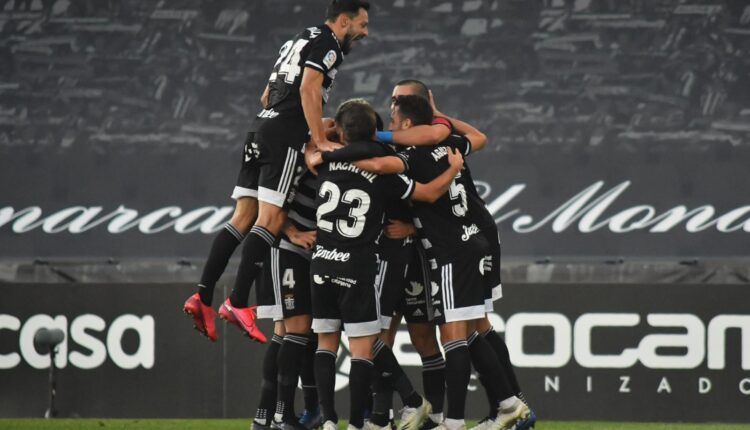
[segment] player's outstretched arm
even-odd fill
[[[456,118],[450,117],[441,112],[436,106],[432,91],[430,89],[429,94],[429,100],[433,110],[434,116],[444,118],[450,122],[457,133],[466,137],[471,145],[470,152],[480,151],[486,146],[487,140],[486,135],[468,123],[467,123]]]
[[[316,239],[316,230],[305,232],[299,230],[289,221],[284,228],[284,232],[292,243],[305,249],[308,250],[312,249],[314,247]]]
[[[405,146],[433,146],[438,144],[447,138],[450,134],[451,130],[447,125],[441,124],[434,124],[432,125],[418,125],[405,130],[400,130],[392,132],[378,132],[378,138],[385,143],[394,143]]]
[[[330,151],[333,143],[327,139],[322,119],[322,100],[321,89],[324,79],[324,75],[319,71],[310,67],[306,67],[303,74],[300,89],[301,102],[307,124],[310,131],[312,144],[319,150]]]
[[[412,200],[430,203],[437,201],[441,196],[447,192],[456,175],[460,172],[463,167],[463,156],[452,148],[448,148],[448,154],[449,168],[438,177],[426,184],[416,182],[414,192],[411,197]]]
[[[458,134],[462,135],[468,139],[471,145],[470,152],[474,152],[479,151],[485,148],[487,143],[487,139],[486,135],[471,125],[463,121],[442,115],[443,117],[449,120],[453,125],[455,130]]]
[[[365,171],[381,175],[396,174],[402,173],[406,170],[406,166],[404,162],[401,158],[394,156],[387,156],[383,157],[378,157],[357,161],[353,163],[355,166]]]

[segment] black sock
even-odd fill
[[[390,411],[393,406],[393,387],[391,379],[387,375],[380,371],[376,371],[372,385],[373,397],[373,408],[369,421],[381,427],[387,426],[390,420]]]
[[[215,285],[225,269],[230,258],[236,248],[242,241],[245,237],[230,223],[226,223],[223,228],[215,237],[203,270],[198,290],[201,301],[206,305],[211,306]]]
[[[294,405],[294,401],[297,384],[299,378],[300,366],[306,350],[309,339],[306,334],[287,333],[284,337],[283,343],[278,358],[278,390],[276,410],[274,420],[277,422],[285,422],[289,423],[296,420]]]
[[[277,364],[278,353],[282,343],[282,339],[279,335],[274,334],[264,356],[262,367],[262,373],[261,394],[256,414],[255,421],[262,425],[269,425],[275,409],[275,405],[277,394],[277,373],[278,369]]]
[[[377,338],[373,347],[375,367],[379,373],[389,373],[395,390],[400,396],[404,405],[408,407],[419,407],[422,403],[422,398],[415,390],[413,386],[396,359],[391,349],[383,342]]]
[[[350,386],[350,425],[361,429],[364,424],[364,414],[368,404],[369,388],[372,380],[373,368],[373,362],[366,359],[352,358],[349,378]]]
[[[503,371],[500,361],[489,343],[475,331],[468,339],[468,346],[472,363],[479,374],[484,378],[485,384],[485,388],[488,392],[488,398],[494,398],[499,402],[514,395],[511,387]]]
[[[451,419],[463,420],[465,417],[465,404],[467,392],[467,388],[470,380],[471,368],[471,362],[466,340],[456,340],[443,345],[445,352],[445,366],[446,386],[448,405],[447,404],[446,418]]]
[[[235,307],[242,308],[247,307],[248,299],[252,285],[260,270],[260,266],[264,260],[271,246],[275,240],[274,235],[264,228],[259,226],[253,226],[245,239],[242,251],[242,258],[239,266],[235,284],[230,296],[230,302]]]
[[[445,361],[441,353],[425,357],[421,357],[423,365],[422,370],[423,386],[425,397],[431,404],[433,413],[438,414],[443,412],[445,394],[446,390],[445,371]]]
[[[300,376],[303,392],[305,407],[306,410],[313,412],[319,405],[317,389],[314,372],[315,352],[318,346],[316,335],[312,335],[307,347],[301,369]]]
[[[334,393],[335,395],[336,361],[336,353],[332,351],[319,349],[316,353],[314,366],[316,383],[324,421],[338,422],[338,417],[335,410]]]
[[[523,394],[515,374],[512,363],[511,363],[508,349],[502,337],[492,327],[482,334],[495,352],[503,368],[503,371],[513,390],[514,394],[520,398],[522,398]]]

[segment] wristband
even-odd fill
[[[376,134],[377,139],[384,143],[393,143],[393,132],[387,131],[377,131]]]

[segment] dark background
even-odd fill
[[[338,74],[326,115],[347,97],[365,97],[386,117],[392,85],[403,78],[423,79],[434,91],[439,109],[474,124],[489,136],[488,148],[468,159],[489,205],[513,186],[526,188],[495,213],[503,241],[503,276],[507,292],[498,312],[505,318],[523,312],[561,312],[572,322],[584,312],[638,312],[644,322],[648,312],[695,313],[705,325],[717,314],[747,315],[749,225],[734,232],[720,232],[715,225],[690,233],[683,222],[664,234],[640,230],[618,234],[607,227],[583,233],[578,221],[556,232],[551,219],[534,232],[521,232],[513,223],[526,214],[539,222],[589,186],[600,183],[598,195],[627,182],[628,188],[601,214],[600,221],[637,205],[649,205],[659,214],[683,205],[688,211],[709,205],[717,217],[748,206],[750,177],[750,9],[746,1],[612,0],[377,0],[371,14],[371,36],[355,46]],[[203,207],[232,208],[229,196],[239,167],[242,140],[280,46],[302,28],[322,23],[325,1],[166,0],[161,2],[72,0],[0,0],[0,313],[24,320],[37,313],[74,317],[91,311],[109,323],[120,314],[153,315],[156,321],[156,363],[153,369],[121,370],[109,361],[96,370],[62,369],[58,401],[63,416],[164,417],[252,416],[262,350],[228,329],[213,346],[190,331],[178,308],[197,279],[214,233],[179,234],[172,228],[146,235],[135,227],[118,234],[108,233],[107,222],[82,234],[14,230],[18,212],[39,207],[42,220],[70,206],[101,207],[103,216],[121,206],[137,211],[140,217],[172,205],[184,213]],[[748,396],[738,394],[739,382],[750,375],[740,366],[740,332],[734,328],[727,337],[727,369],[708,370],[705,362],[692,370],[583,369],[573,362],[560,369],[518,367],[523,388],[542,419],[595,419],[682,421],[749,421]],[[0,416],[41,416],[46,406],[46,372],[24,364],[0,372]],[[634,329],[612,330],[617,336],[595,339],[596,347],[614,353],[659,330],[643,323]],[[550,352],[551,332],[541,327],[524,334],[524,351]],[[0,330],[0,354],[17,350],[18,332]],[[485,415],[482,390],[470,392],[470,416]],[[560,376],[561,393],[544,392],[544,376]],[[201,383],[212,400],[196,405],[191,388]],[[697,394],[697,377],[710,377],[714,388],[708,395]],[[617,393],[621,375],[631,375],[632,394]],[[662,376],[668,377],[674,394],[655,393]],[[585,376],[593,376],[595,392],[585,393]],[[231,286],[232,262],[222,283]],[[345,392],[339,392],[340,410],[345,410]],[[418,382],[418,367],[407,368]],[[240,381],[226,379],[229,373],[241,375]]]
[[[186,328],[189,324],[176,305],[193,290],[192,284],[0,284],[4,313],[20,319],[22,326],[32,314],[65,315],[69,324],[80,315],[92,313],[104,319],[108,327],[102,332],[89,332],[102,341],[113,320],[122,314],[151,315],[155,318],[155,365],[150,369],[120,370],[109,357],[101,367],[84,371],[69,364],[59,372],[58,405],[61,416],[101,417],[251,417],[255,413],[264,347],[241,336],[235,328],[221,323],[218,342],[214,344]],[[627,369],[585,369],[573,357],[561,368],[525,367],[523,362],[514,361],[522,388],[542,419],[657,421],[705,421],[746,422],[750,419],[750,396],[739,393],[739,383],[747,378],[746,388],[750,390],[750,369],[741,369],[742,340],[739,328],[726,331],[726,369],[709,371],[705,358],[695,369],[648,369],[639,363]],[[505,296],[496,309],[502,320],[492,319],[499,331],[510,318],[521,313],[553,313],[565,316],[572,327],[583,313],[638,313],[642,322],[634,327],[593,329],[590,349],[597,354],[619,354],[623,349],[636,347],[647,334],[684,333],[680,327],[651,327],[647,322],[648,313],[693,314],[707,327],[716,315],[745,314],[750,290],[743,285],[715,285],[708,296],[703,285],[566,285],[547,283],[505,285]],[[33,369],[23,361],[16,368],[0,371],[0,416],[41,416],[46,408],[46,370]],[[526,327],[521,345],[526,354],[550,354],[554,351],[552,329],[540,318],[540,327]],[[473,376],[467,402],[467,417],[483,417],[487,408],[484,393],[477,379]],[[0,353],[18,352],[19,332],[4,329],[0,333]],[[133,353],[138,340],[132,331],[123,337],[124,350]],[[698,394],[698,377],[709,377],[713,389],[707,394]],[[337,410],[348,412],[348,390],[337,393]],[[408,364],[405,368],[416,385],[420,386],[420,365]],[[545,378],[559,377],[560,392],[545,391]],[[660,348],[659,355],[684,355],[684,348]],[[621,375],[630,377],[630,393],[619,393]],[[672,393],[656,393],[662,378],[667,377]],[[69,340],[68,351],[90,352]],[[339,373],[349,374],[345,358],[339,361]],[[593,392],[586,393],[586,376],[592,376]],[[415,352],[407,344],[396,354]],[[270,334],[270,323],[262,326]]]
[[[404,78],[420,78],[433,88],[440,110],[475,124],[489,136],[489,148],[469,160],[478,179],[489,185],[488,203],[514,184],[525,184],[525,190],[496,216],[518,208],[521,212],[499,222],[506,257],[524,260],[586,258],[596,262],[614,258],[672,259],[746,256],[748,229],[723,234],[714,227],[693,234],[686,231],[684,222],[666,233],[600,231],[582,234],[575,225],[559,233],[548,224],[531,233],[519,233],[512,222],[524,213],[539,221],[594,182],[605,181],[599,194],[628,180],[632,185],[602,216],[606,218],[634,205],[651,205],[659,215],[681,204],[691,210],[710,204],[718,216],[748,205],[748,136],[750,129],[750,11],[744,1],[683,2],[674,0],[480,1],[395,1],[375,2],[371,15],[371,36],[355,46],[338,74],[327,114],[344,98],[368,98],[386,117],[392,84]],[[242,137],[252,116],[260,109],[258,99],[281,44],[302,28],[322,22],[325,1],[167,1],[161,2],[61,0],[57,1],[0,1],[0,201],[0,207],[15,212],[39,206],[43,218],[70,206],[102,206],[104,215],[122,205],[143,215],[173,204],[185,212],[204,206],[227,207],[240,161]],[[43,233],[41,227],[26,233],[14,233],[11,221],[0,225],[0,257],[28,261],[37,258],[154,258],[202,260],[212,234],[177,235],[172,228],[151,236],[132,231],[115,235],[107,233],[106,224],[81,235]]]

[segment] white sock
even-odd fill
[[[433,422],[438,424],[442,423],[443,419],[443,414],[442,412],[440,413],[432,413],[428,414],[429,419]]]
[[[462,419],[452,419],[446,418],[444,421],[444,425],[450,430],[456,430],[461,428],[465,428],[465,421]]]
[[[516,405],[520,401],[516,396],[512,396],[500,402],[499,406],[501,411],[505,411],[514,409]]]

